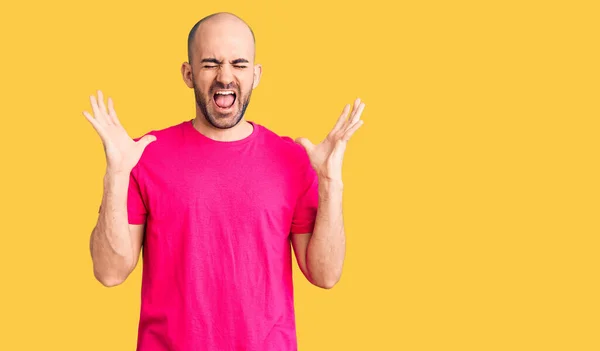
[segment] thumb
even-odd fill
[[[299,138],[298,138],[294,141],[304,147],[307,152],[311,152],[314,147],[314,145],[307,139],[303,137]]]
[[[138,144],[138,145],[142,150],[146,148],[148,145],[156,140],[156,137],[153,135],[147,135],[139,139]]]

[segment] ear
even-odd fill
[[[184,62],[181,67],[181,71],[182,77],[185,83],[189,88],[193,88],[194,84],[193,83],[193,78],[192,69],[191,65],[187,62]]]
[[[254,89],[258,86],[260,79],[262,75],[262,67],[260,64],[256,64],[254,67],[254,74],[253,85],[252,89]]]

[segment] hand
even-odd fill
[[[128,175],[138,162],[147,145],[156,140],[156,137],[149,135],[144,136],[137,143],[130,137],[121,125],[114,109],[114,105],[112,99],[108,97],[108,111],[104,104],[104,98],[102,92],[98,90],[98,99],[94,96],[89,96],[94,114],[94,118],[86,111],[82,112],[86,118],[90,122],[101,138],[105,151],[107,162],[107,173],[112,174],[119,174],[123,173]]]
[[[320,144],[315,145],[305,138],[299,138],[295,141],[303,146],[307,152],[313,167],[317,173],[320,179],[332,180],[341,182],[342,174],[342,163],[347,143],[356,130],[365,123],[360,118],[366,104],[361,103],[360,99],[356,99],[353,108],[352,113],[348,119],[350,108],[349,104],[345,106],[338,120],[334,127],[324,140]]]

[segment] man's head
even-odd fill
[[[245,22],[235,15],[228,13],[217,13],[201,19],[190,31],[188,39],[188,61],[182,65],[182,74],[187,86],[194,89],[197,106],[204,117],[212,126],[222,129],[234,127],[243,117],[251,96],[252,91],[258,84],[262,71],[261,66],[254,63],[255,57],[255,41],[253,32]]]

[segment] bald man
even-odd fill
[[[342,160],[348,140],[362,124],[360,117],[364,106],[357,98],[352,109],[347,104],[325,140],[316,145],[305,139],[279,136],[267,128],[244,117],[253,90],[258,86],[262,70],[255,62],[254,34],[244,21],[230,13],[217,13],[199,21],[190,32],[188,43],[188,62],[182,63],[181,72],[185,84],[195,92],[196,117],[164,129],[152,131],[140,138],[132,139],[120,124],[111,97],[105,106],[102,92],[90,97],[93,113],[83,112],[101,138],[106,152],[107,165],[104,177],[104,190],[97,223],[91,235],[90,246],[95,277],[105,286],[115,286],[124,282],[136,266],[143,247],[143,270],[137,350],[146,351],[170,350],[297,350],[292,277],[292,250],[303,274],[310,283],[325,289],[332,288],[340,279],[345,253],[345,237],[342,210]]]

